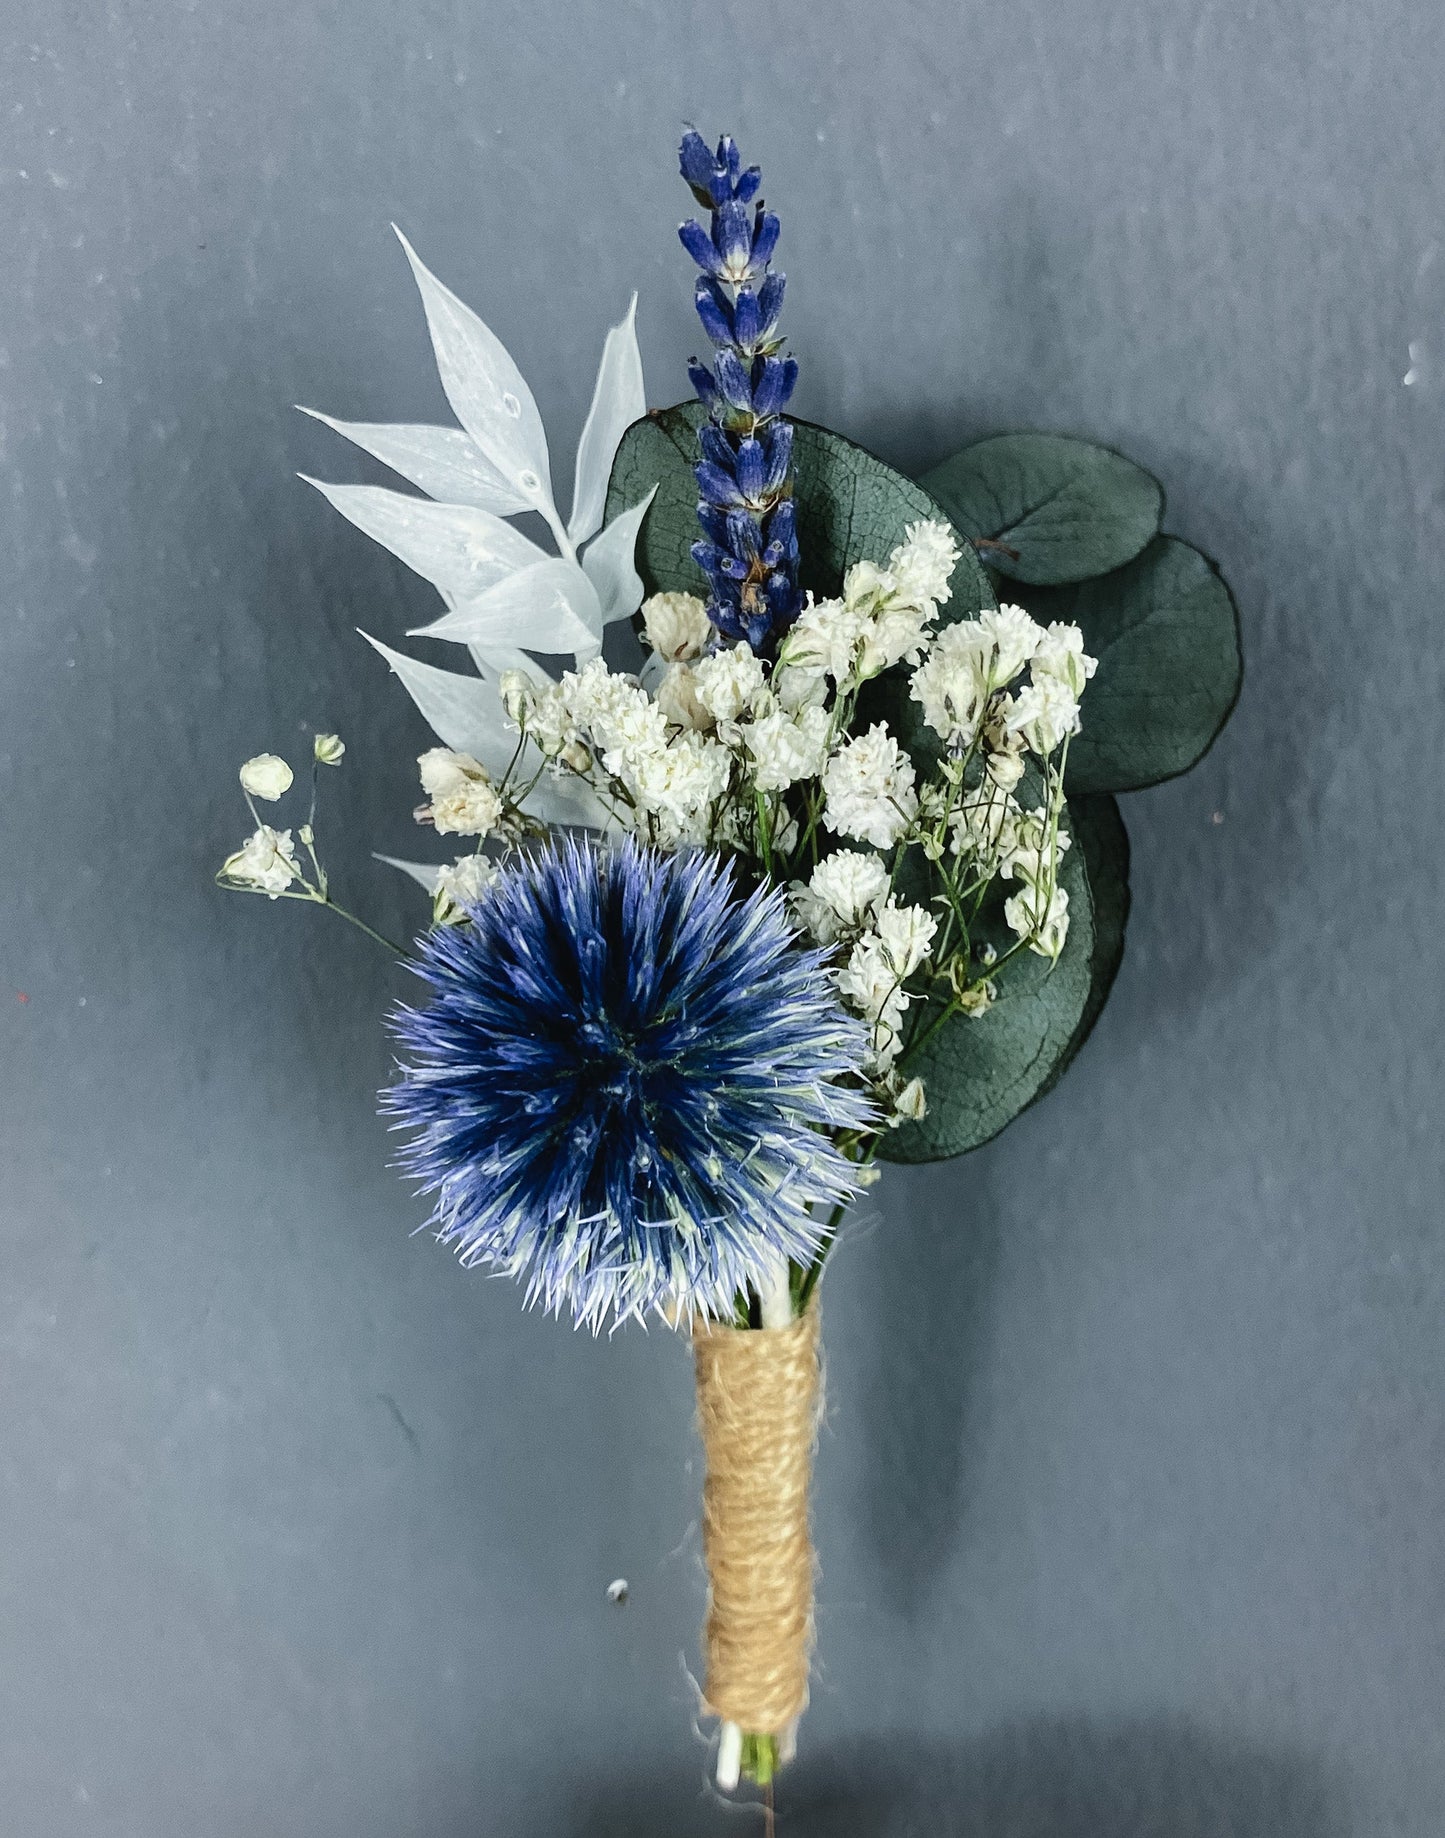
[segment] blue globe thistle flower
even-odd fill
[[[856,1169],[823,1131],[867,1127],[875,1118],[863,1092],[840,1081],[860,1070],[867,1031],[841,1008],[820,954],[799,947],[778,887],[742,896],[730,869],[709,853],[667,855],[630,839],[613,849],[565,839],[507,866],[470,913],[469,924],[434,929],[420,945],[419,971],[434,993],[429,1007],[399,1009],[394,1027],[410,1058],[383,1103],[400,1127],[415,1131],[401,1162],[437,1200],[432,1223],[467,1265],[486,1264],[527,1282],[527,1299],[595,1328],[670,1301],[724,1315],[771,1258],[810,1259],[821,1242],[820,1212],[856,1193]]]
[[[782,340],[776,329],[783,301],[785,276],[769,271],[780,222],[757,198],[762,176],[758,167],[743,168],[735,141],[725,135],[714,151],[691,129],[680,144],[680,169],[698,202],[710,212],[710,229],[691,219],[680,226],[680,239],[701,270],[695,293],[696,312],[715,350],[712,368],[691,359],[688,374],[712,421],[701,434],[702,460],[695,468],[700,495],[698,515],[705,537],[691,548],[712,587],[708,615],[722,634],[764,650],[796,616],[803,602],[797,583],[799,557],[791,483],[792,425],[779,418],[797,383],[797,361],[781,355]]]

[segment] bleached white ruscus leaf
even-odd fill
[[[364,632],[360,635],[382,656],[407,689],[423,718],[446,746],[471,755],[501,781],[515,757],[522,777],[530,777],[542,760],[529,741],[518,754],[518,735],[505,716],[496,679],[448,672],[407,657]],[[610,817],[589,785],[582,779],[543,771],[522,806],[544,823],[600,829],[611,825]],[[534,674],[542,676],[536,665],[530,666]]]
[[[475,506],[438,503],[380,486],[326,484],[302,474],[342,515],[432,583],[450,599],[460,601],[476,597],[513,572],[547,559],[546,552],[501,518]]]
[[[327,426],[367,452],[438,502],[475,506],[498,516],[516,515],[535,508],[532,501],[522,496],[462,429],[428,425],[355,423],[343,421],[299,404],[299,411]]]
[[[440,619],[409,634],[484,646],[515,646],[552,654],[590,650],[600,642],[603,612],[592,579],[574,562],[549,557],[508,575],[477,595],[459,598],[455,607]]]
[[[442,386],[463,429],[532,508],[545,508],[555,519],[546,436],[535,400],[514,360],[490,328],[424,265],[400,230],[396,229],[421,293]]]
[[[639,504],[618,514],[590,545],[583,556],[582,566],[596,591],[603,625],[630,616],[640,607],[643,597],[643,583],[635,565],[635,547],[640,527],[656,493],[655,486]]]
[[[484,677],[449,672],[404,656],[363,631],[362,635],[384,659],[406,688],[424,719],[448,748],[471,755],[498,778],[505,772],[517,746],[517,735],[507,722],[496,683]]]
[[[467,647],[480,673],[497,680],[508,671],[518,670],[528,675],[540,686],[545,686],[556,679],[535,659],[518,647],[506,645],[487,645],[474,643]]]
[[[435,894],[439,877],[448,864],[432,864],[409,861],[373,851],[373,859],[396,868],[410,878],[429,895]]]
[[[635,330],[637,295],[634,291],[625,319],[608,331],[592,400],[576,454],[574,492],[567,534],[576,546],[588,540],[601,526],[608,482],[618,445],[625,430],[646,413],[642,365]]]

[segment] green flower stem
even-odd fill
[[[228,891],[265,897],[296,900],[318,905],[337,914],[391,953],[403,958],[409,955],[405,948],[376,930],[356,915],[325,894],[303,881],[302,885],[305,891],[283,890],[271,895],[263,888],[243,885],[217,875],[216,884]]]
[[[769,1734],[744,1734],[742,1741],[741,1777],[760,1786],[771,1785],[778,1768],[778,1744],[776,1736]]]

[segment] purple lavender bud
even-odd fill
[[[761,369],[752,392],[751,406],[756,417],[765,419],[779,412],[791,395],[797,376],[797,366],[795,360],[770,356],[762,360]]]
[[[694,358],[688,361],[688,374],[699,399],[710,411],[720,402],[719,392],[711,372]]]
[[[753,265],[754,245],[753,227],[747,207],[729,200],[720,206],[715,215],[714,236],[717,254],[721,257],[722,271],[732,281],[740,281],[750,272]]]
[[[761,322],[761,336],[771,332],[779,316],[782,308],[786,277],[781,273],[769,273],[763,281],[757,295]]]
[[[704,459],[726,471],[734,470],[735,465],[735,455],[733,447],[725,434],[712,423],[708,423],[700,431],[700,443]]]
[[[771,429],[768,440],[767,466],[764,489],[771,495],[779,490],[787,478],[791,465],[793,442],[793,427],[790,422],[780,421]]]
[[[745,502],[738,483],[728,471],[706,460],[693,467],[700,492],[704,500],[712,504],[727,507],[739,507]]]
[[[762,317],[757,296],[750,288],[744,287],[738,290],[732,316],[732,337],[725,342],[734,342],[743,350],[750,350],[758,343],[762,329]]]
[[[745,509],[729,511],[727,520],[729,540],[728,546],[734,556],[740,560],[751,560],[760,553],[761,546],[758,525]]]
[[[725,297],[717,283],[709,278],[700,276],[695,289],[695,307],[704,330],[715,346],[725,347],[735,343],[732,315]]]
[[[706,230],[694,219],[689,219],[679,226],[678,235],[684,247],[693,259],[706,273],[718,275],[723,274],[723,264],[718,248]]]
[[[757,210],[752,237],[751,250],[752,266],[760,269],[770,261],[780,233],[780,221],[775,214],[764,210],[760,205]]]
[[[762,500],[765,491],[766,465],[763,444],[754,437],[748,437],[739,442],[736,454],[736,472],[737,488],[743,500],[756,503]]]
[[[753,393],[749,370],[734,350],[727,348],[718,353],[714,372],[717,386],[725,400],[735,409],[743,412],[754,410]]]

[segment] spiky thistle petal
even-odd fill
[[[825,1132],[873,1122],[868,1102],[854,1082],[867,1049],[866,1030],[841,1009],[820,954],[799,947],[779,888],[742,895],[730,869],[709,853],[663,854],[631,839],[611,848],[564,839],[503,869],[463,926],[436,929],[421,944],[418,970],[434,994],[429,1007],[399,1009],[394,1027],[409,1057],[383,1103],[401,1127],[413,1130],[402,1163],[436,1199],[435,1228],[468,1265],[486,1264],[524,1280],[529,1299],[595,1328],[668,1303],[728,1315],[738,1291],[780,1258],[810,1259],[821,1239],[819,1212],[856,1192],[855,1169]]]

